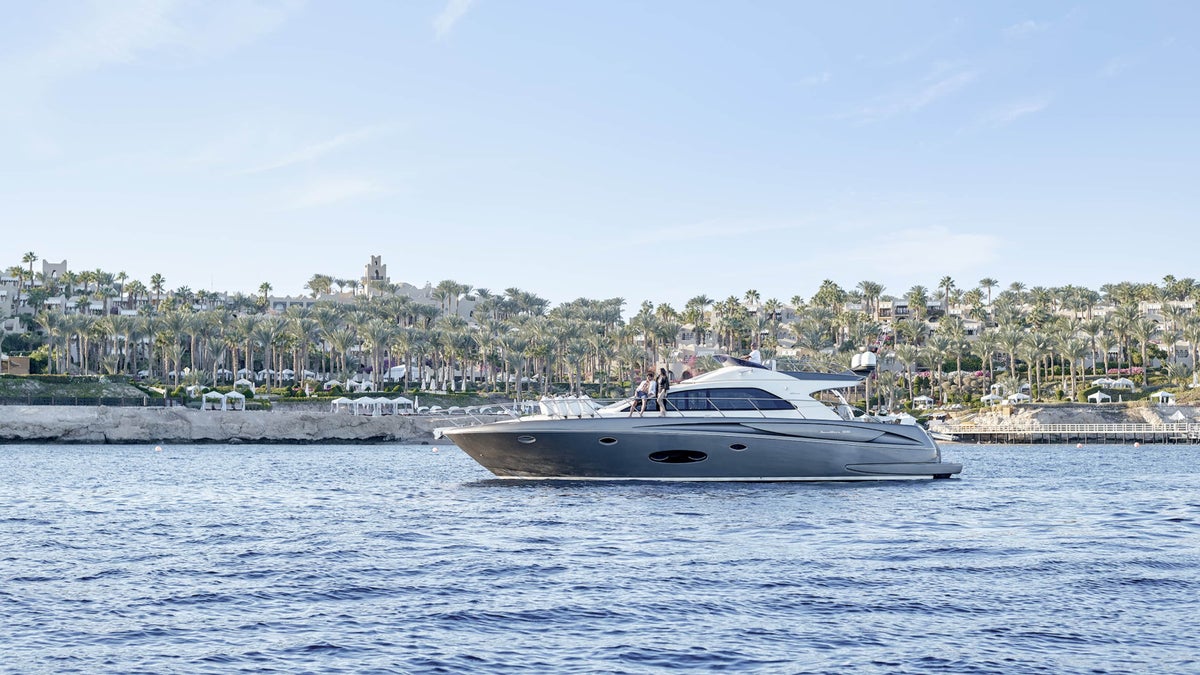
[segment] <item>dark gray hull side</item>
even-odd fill
[[[942,462],[937,446],[922,429],[914,426],[833,421],[742,418],[619,417],[615,418],[524,420],[446,430],[446,436],[493,474],[506,478],[689,480],[868,480],[945,477],[961,472],[961,465]]]

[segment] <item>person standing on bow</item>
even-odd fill
[[[660,367],[658,375],[655,379],[656,391],[656,400],[659,413],[660,416],[665,416],[666,410],[667,394],[670,387],[670,377],[664,366]]]

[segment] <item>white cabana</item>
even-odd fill
[[[1108,388],[1119,389],[1132,390],[1135,388],[1135,384],[1127,378],[1119,378],[1112,381]]]
[[[1159,390],[1150,395],[1159,405],[1175,405],[1175,395],[1170,392]]]
[[[1092,383],[1093,386],[1102,387],[1111,387],[1114,381],[1109,378],[1105,377],[1094,380]]]
[[[331,379],[333,380],[326,381],[322,386],[323,389],[327,391],[331,390],[334,386],[343,386],[344,389],[343,383],[335,379]]]
[[[380,399],[369,397],[364,397],[353,400],[353,414],[358,415],[380,416],[382,413],[382,401],[391,402],[386,399]]]
[[[234,374],[232,371],[224,368],[219,368],[215,373],[216,378],[220,380],[229,380],[233,378]]]
[[[234,383],[234,387],[245,387],[249,389],[253,395],[256,391],[256,385],[251,381],[247,379],[244,378],[236,380]]]
[[[245,406],[246,396],[237,391],[231,391],[225,394],[224,393],[225,403],[225,407],[221,408],[224,410],[245,410]]]
[[[1111,396],[1101,391],[1098,391],[1091,394],[1087,397],[1089,401],[1097,403],[1111,402]]]
[[[237,371],[237,377],[250,377],[254,373],[247,368],[242,368]]]
[[[333,400],[331,403],[331,412],[348,412],[353,413],[353,400],[346,397],[341,397]]]
[[[202,398],[202,410],[225,410],[226,400],[225,395],[220,392],[215,391],[211,391],[204,394]]]
[[[348,380],[345,385],[345,390],[352,392],[371,392],[375,391],[374,384],[371,380],[360,381],[354,380]]]
[[[412,414],[414,406],[414,402],[406,397],[401,396],[391,399],[391,400],[395,407],[397,414]]]
[[[256,376],[257,380],[261,381],[265,381],[269,374],[273,379],[277,372],[272,369],[264,369],[257,372]]]
[[[283,369],[280,373],[281,379],[288,380],[293,380],[295,375],[295,371],[291,369]]]
[[[195,397],[200,396],[203,392],[204,387],[198,384],[194,384],[187,387],[184,389],[189,397]]]
[[[934,399],[928,396],[916,396],[912,401],[915,407],[919,409],[926,409],[932,406]]]
[[[1021,393],[1017,393],[1009,396],[1007,399],[1009,403],[1021,403],[1030,401],[1031,397],[1029,395]]]
[[[981,397],[981,402],[987,405],[997,405],[1004,400],[1004,397],[994,394],[989,394]]]

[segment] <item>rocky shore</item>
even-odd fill
[[[416,443],[432,441],[434,428],[451,425],[445,417],[391,415],[378,417],[337,414],[321,411],[204,411],[180,407],[158,408],[88,406],[0,406],[0,443],[36,442],[112,444],[163,443],[380,443],[385,442]]]
[[[1032,425],[1065,424],[1111,425],[1116,424],[1148,424],[1153,425],[1200,422],[1200,409],[1192,405],[1164,406],[1157,405],[1081,404],[1068,403],[1051,405],[1027,404],[1015,406],[1001,406],[977,412],[954,415],[947,421],[951,424],[970,424],[980,426],[1007,426],[1024,427]]]

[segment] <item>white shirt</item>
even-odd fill
[[[756,348],[749,353],[747,360],[753,363],[761,364],[761,352]]]

